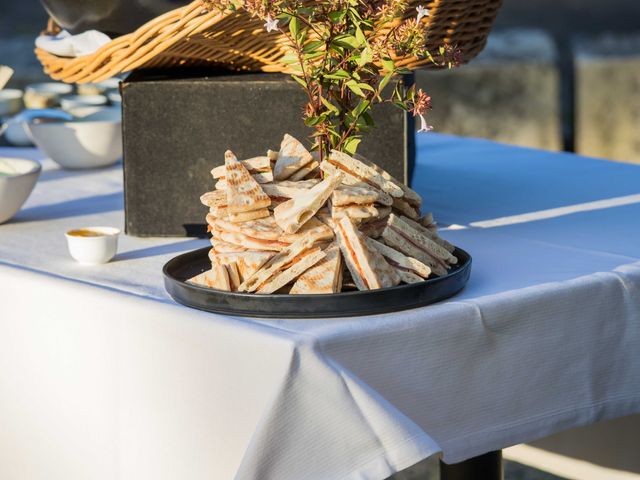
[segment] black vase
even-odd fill
[[[72,33],[80,33],[87,30],[95,29],[114,37],[132,32],[148,21],[168,11],[188,4],[189,0],[40,0],[44,7],[50,16],[58,25]]]

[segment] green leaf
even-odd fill
[[[343,144],[343,150],[349,154],[351,154],[351,155],[355,154],[358,146],[361,141],[361,139],[355,136],[346,139]]]
[[[292,16],[289,23],[289,28],[290,32],[293,37],[293,38],[297,39],[299,34],[299,21],[297,17]]]
[[[343,80],[341,79],[346,79],[350,78],[350,77],[349,73],[342,69],[341,69],[331,74],[325,75],[325,78]]]
[[[359,117],[364,112],[370,107],[370,102],[367,100],[361,100],[356,107],[352,110],[351,115],[355,118]]]
[[[390,59],[388,58],[380,60],[385,71],[390,72],[395,70],[395,63]]]
[[[344,56],[345,49],[338,45],[333,42],[332,41],[329,45],[329,50],[336,53],[335,54],[339,57],[338,58],[342,57],[343,54]]]
[[[325,121],[328,117],[327,113],[322,113],[322,114],[315,116],[305,118],[304,123],[308,126],[314,126],[319,124]]]
[[[362,67],[363,66],[373,61],[373,53],[370,47],[368,46],[363,49],[361,54],[359,58],[357,60],[357,64]]]
[[[309,60],[317,58],[321,56],[323,56],[324,52],[320,51],[315,51],[317,52],[313,52],[305,54],[303,56],[305,59]]]
[[[346,15],[346,11],[342,10],[338,10],[340,11],[334,11],[329,13],[328,15],[330,20],[334,23],[339,23],[343,21]]]
[[[386,86],[387,86],[393,75],[393,71],[389,71],[383,78],[380,82],[379,87],[379,91],[382,92]]]
[[[298,43],[303,46],[307,37],[308,29],[309,31],[308,27],[304,27],[300,29],[298,36]]]
[[[362,83],[362,82],[357,84],[360,89],[374,92],[375,90],[372,86],[366,83]]]
[[[338,36],[333,40],[332,44],[351,50],[352,50],[358,47],[358,42],[353,35],[344,34]]]
[[[300,77],[296,75],[291,75],[292,78],[304,88],[306,89],[307,87],[307,85],[303,78]]]
[[[302,6],[297,9],[297,11],[298,15],[308,17],[312,15],[314,13],[315,9],[310,7],[302,7]]]
[[[364,34],[359,26],[357,26],[356,29],[355,34],[355,38],[357,42],[357,46],[362,46],[367,44],[368,43],[366,38]]]
[[[299,57],[295,54],[287,54],[280,59],[281,62],[289,65],[290,64],[298,63],[299,61]]]
[[[355,80],[349,80],[346,84],[347,86],[352,92],[361,97],[366,97],[366,95]]]
[[[320,97],[321,101],[328,110],[337,115],[338,115],[340,111],[339,110],[336,106],[323,97]]]
[[[315,51],[324,45],[324,42],[320,40],[316,40],[314,41],[309,42],[303,47],[302,51],[305,53],[309,53]]]

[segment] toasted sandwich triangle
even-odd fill
[[[261,157],[256,157],[240,161],[247,170],[253,175],[257,173],[271,173],[271,163],[268,156],[263,156]],[[214,179],[226,178],[226,165],[221,165],[211,170],[211,173]]]
[[[213,261],[211,269],[189,279],[188,282],[201,286],[227,291],[231,291],[231,286],[228,274],[228,272],[224,266],[218,262]]]
[[[273,293],[298,278],[307,270],[315,265],[326,256],[325,252],[317,247],[302,253],[300,257],[295,259],[288,268],[285,268],[273,275],[269,281],[258,288],[257,292],[262,294]]]
[[[346,264],[358,289],[363,290],[368,290],[388,287],[397,285],[400,281],[398,274],[384,259],[381,254],[367,246],[364,237],[356,228],[354,224],[350,219],[345,217],[336,224],[338,242]]]
[[[281,144],[281,146],[273,172],[275,181],[285,180],[314,160],[309,151],[296,139],[289,134],[285,134]]]
[[[338,174],[327,178],[302,194],[279,205],[274,210],[274,214],[276,222],[285,233],[295,233],[324,205],[334,190],[341,183],[342,175]]]
[[[329,163],[341,170],[357,178],[367,184],[378,188],[394,197],[399,198],[403,197],[404,193],[402,189],[375,169],[359,160],[350,156],[343,152],[332,150],[328,160]]]
[[[247,252],[235,253],[220,253],[214,256],[219,263],[226,265],[235,265],[239,274],[241,282],[247,279],[257,271],[269,260],[276,254],[274,252],[252,251],[245,251]]]
[[[426,278],[431,274],[431,270],[427,265],[412,257],[407,256],[401,252],[386,245],[372,238],[367,238],[366,241],[369,247],[376,250],[383,255],[389,264],[397,270],[403,280],[406,281],[403,272],[406,272],[421,277],[421,279]],[[413,282],[407,282],[408,283],[415,283]]]
[[[230,150],[225,153],[227,206],[229,213],[235,214],[255,210],[259,210],[268,207],[271,203],[271,199],[264,192],[260,186],[244,166],[238,161],[236,157]]]
[[[317,239],[313,237],[307,237],[285,247],[277,254],[269,260],[257,271],[248,278],[243,281],[238,290],[240,291],[253,292],[263,287],[273,277],[306,252],[310,250],[314,250],[313,245]],[[316,246],[315,250],[319,250]]]
[[[340,293],[342,285],[342,278],[343,264],[340,249],[337,243],[332,243],[325,251],[326,256],[314,266],[303,273],[295,282],[289,293],[292,294],[323,294]]]

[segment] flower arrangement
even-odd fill
[[[408,89],[398,82],[390,94],[385,89],[394,76],[410,72],[401,65],[407,58],[425,58],[441,67],[455,67],[461,62],[461,50],[449,45],[442,45],[434,55],[426,49],[426,19],[430,14],[424,6],[418,6],[414,16],[407,19],[408,0],[210,0],[205,2],[209,8],[244,10],[263,21],[267,32],[280,32],[287,40],[291,52],[282,59],[290,68],[293,79],[301,85],[309,99],[303,111],[305,125],[314,128],[314,149],[319,150],[320,160],[332,149],[354,154],[363,135],[375,125],[370,111],[374,105],[383,102],[391,102],[420,119],[420,133],[432,130],[425,117],[431,109],[430,95],[412,86]]]

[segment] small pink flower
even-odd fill
[[[430,15],[428,9],[422,6],[417,6],[419,7],[416,7],[417,14],[416,23],[420,23],[421,19],[425,17],[429,17]]]
[[[432,130],[433,130],[433,126],[427,124],[426,120],[423,114],[419,114],[421,125],[419,131],[418,129],[418,133],[426,133]]]
[[[269,32],[270,32],[278,30],[278,19],[273,19],[269,16],[267,16],[266,19],[264,26],[268,33]]]

